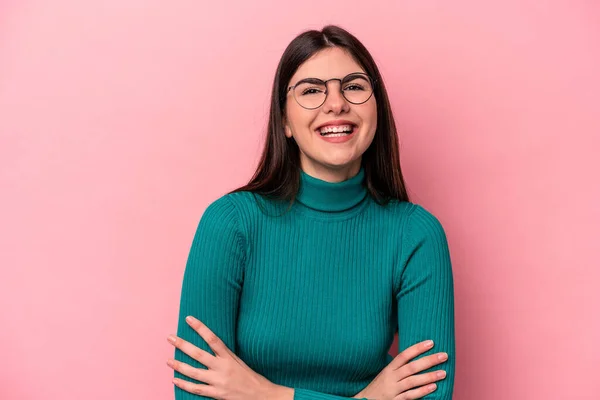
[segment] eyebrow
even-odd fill
[[[323,83],[324,80],[323,80],[316,78],[305,78],[297,82],[296,83],[294,86],[302,83],[306,83],[317,84]]]
[[[319,84],[324,82],[326,80],[324,80],[317,78],[312,77],[308,78],[305,78],[300,80],[293,85],[290,86],[295,86],[300,84],[302,83]],[[345,78],[350,77],[357,75],[356,78],[361,78],[367,80],[365,76],[366,73],[362,72],[354,72],[348,74],[342,78],[342,82]]]

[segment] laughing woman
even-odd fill
[[[373,58],[357,38],[338,26],[326,26],[322,31],[312,30],[298,35],[284,51],[274,79],[267,137],[259,166],[248,184],[212,201],[203,214],[193,240],[183,279],[177,335],[168,337],[176,352],[168,363],[175,371],[175,396],[176,400],[209,399],[241,400],[286,399],[306,400],[365,399],[452,399],[455,368],[454,304],[452,267],[445,232],[438,219],[422,207],[409,201],[401,171],[396,128],[385,87]],[[394,358],[387,353],[398,331],[400,353]]]

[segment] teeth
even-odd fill
[[[349,133],[332,133],[330,134],[325,134],[322,136],[333,137],[340,137],[349,135]]]
[[[339,126],[332,126],[324,127],[319,130],[322,135],[327,134],[333,133],[350,132],[352,131],[352,126],[350,125],[343,125]]]

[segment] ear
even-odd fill
[[[285,136],[288,138],[292,138],[292,132],[290,127],[285,116],[284,116],[282,120],[284,126]]]

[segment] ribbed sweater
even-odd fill
[[[455,373],[455,338],[453,280],[450,256],[444,229],[437,218],[420,205],[394,200],[385,205],[377,204],[364,185],[365,172],[362,167],[356,176],[339,183],[326,182],[301,172],[300,188],[293,206],[248,191],[226,194],[209,204],[202,215],[192,243],[183,278],[177,335],[214,355],[206,343],[184,320],[189,314],[202,321],[238,356],[252,369],[276,384],[294,388],[294,400],[338,400],[351,398],[367,386],[393,358],[388,352],[398,328],[399,352],[416,343],[430,339],[435,343],[433,348],[415,359],[442,351],[448,353],[449,360],[422,373],[444,368],[448,375],[426,399],[451,400]],[[176,348],[174,358],[197,368],[207,368]],[[175,400],[195,400],[208,398],[188,393],[175,386]],[[176,372],[175,377],[199,383]]]

